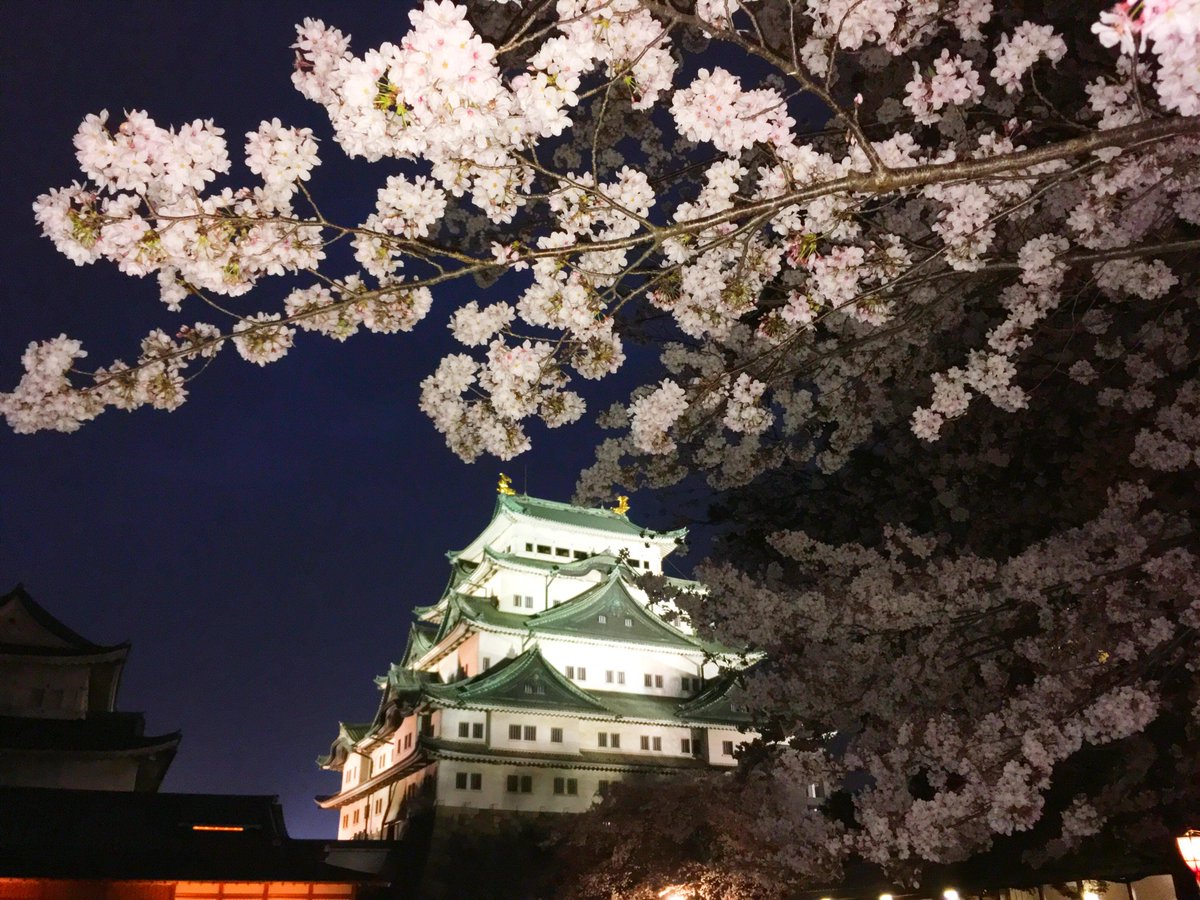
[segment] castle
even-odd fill
[[[441,814],[486,811],[564,813],[585,811],[616,779],[734,766],[737,747],[753,737],[745,732],[749,719],[732,701],[733,676],[721,674],[721,662],[734,663],[736,653],[698,638],[685,622],[650,604],[637,576],[663,574],[663,560],[683,542],[685,531],[654,531],[631,522],[625,498],[613,509],[586,508],[515,494],[503,476],[491,521],[463,550],[450,554],[450,581],[437,603],[415,609],[402,659],[375,681],[382,696],[373,722],[340,725],[336,740],[318,765],[341,774],[340,790],[317,801],[322,808],[338,811],[340,839],[401,837],[414,811],[432,806]],[[699,589],[698,583],[671,579],[680,587]]]

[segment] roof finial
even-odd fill
[[[618,501],[617,505],[611,508],[611,511],[619,515],[625,516],[630,508],[628,501],[628,497],[624,495],[619,495],[617,499]]]
[[[497,489],[497,493],[503,495],[511,496],[515,495],[515,492],[511,486],[511,478],[503,473],[500,473]]]

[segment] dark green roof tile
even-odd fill
[[[666,623],[646,609],[631,593],[618,568],[614,568],[604,581],[562,604],[528,618],[525,625],[530,631],[568,634],[592,638],[678,646],[693,650],[699,649],[698,642],[688,635]]]
[[[556,711],[603,712],[605,708],[585,691],[576,686],[545,661],[538,648],[534,646],[517,657],[503,661],[486,672],[463,681],[445,685],[426,685],[428,695],[442,702],[457,705],[481,705],[497,707],[515,707]]]

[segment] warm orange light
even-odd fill
[[[220,825],[191,825],[192,831],[215,832],[241,832],[245,831],[244,826]]]
[[[1185,834],[1176,838],[1179,852],[1185,863],[1193,873],[1200,885],[1200,831],[1189,829]]]

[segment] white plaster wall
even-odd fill
[[[480,672],[484,670],[484,661],[488,660],[491,666],[495,666],[504,659],[517,656],[522,651],[520,638],[515,635],[507,635],[488,632],[480,632],[477,647],[477,664],[480,668]]]
[[[442,711],[442,726],[444,730],[444,739],[451,741],[469,743],[482,747],[487,745],[488,731],[488,715],[485,711],[450,709]],[[472,725],[479,724],[483,725],[483,738],[479,739],[469,737],[465,738],[459,736],[459,723],[466,723],[470,734]]]
[[[442,807],[485,810],[490,809],[532,812],[582,812],[599,799],[597,793],[599,780],[604,777],[611,781],[620,780],[620,773],[579,772],[568,769],[522,767],[453,761],[443,761],[439,768],[437,790],[437,806]],[[455,787],[455,775],[459,772],[480,774],[481,778],[481,790],[462,790]],[[532,793],[509,793],[506,788],[508,775],[527,776],[532,779]],[[553,786],[555,777],[577,779],[578,795],[554,795]]]
[[[698,650],[693,654],[655,649],[649,646],[635,648],[570,641],[544,636],[539,638],[539,648],[548,662],[565,675],[567,665],[586,668],[586,680],[575,679],[576,683],[587,690],[624,692],[642,695],[681,697],[694,695],[695,691],[683,692],[681,686],[681,676],[698,677],[703,667],[703,653]],[[645,688],[644,677],[646,673],[664,675],[663,688]],[[616,681],[616,672],[625,672],[625,681],[623,685]],[[606,682],[606,672],[610,670],[614,671],[614,683]]]
[[[569,717],[534,713],[517,713],[493,710],[490,714],[490,746],[499,749],[518,751],[548,753],[578,753],[580,746],[580,720]],[[509,725],[536,726],[537,736],[535,741],[509,739]],[[563,728],[563,743],[550,741],[552,728]]]
[[[708,760],[710,764],[732,766],[736,765],[736,757],[725,755],[723,749],[723,742],[732,740],[736,754],[739,745],[750,742],[755,738],[753,734],[740,732],[735,729],[726,729],[710,728],[707,733],[707,744]]]

